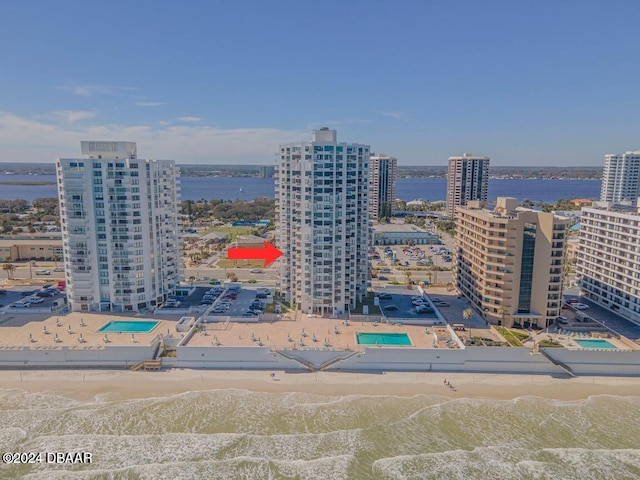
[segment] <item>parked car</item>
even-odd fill
[[[449,307],[450,305],[449,303],[442,301],[438,301],[440,302],[433,302],[435,306],[440,307]]]
[[[416,299],[411,301],[412,305],[416,306],[421,305],[423,305],[427,302],[424,300],[420,299]]]
[[[243,317],[253,317],[257,316],[257,314],[250,310],[248,311],[243,313],[242,316]]]
[[[21,296],[24,297],[32,296],[38,292],[38,290],[28,290],[30,291],[25,291],[21,292]]]
[[[51,271],[47,270],[39,269],[35,271],[36,275],[51,275]]]
[[[379,277],[378,275],[378,279],[382,281],[388,281],[388,277],[380,275]]]
[[[585,310],[589,309],[589,306],[585,304],[579,303],[575,303],[571,306],[577,310]]]
[[[52,270],[55,272],[63,272],[65,271],[64,267],[60,266],[58,267],[56,267]]]
[[[24,299],[25,302],[29,302],[31,304],[36,304],[43,303],[44,301],[44,299],[36,295],[37,296],[31,296]]]
[[[419,313],[431,313],[435,311],[429,306],[425,305],[424,305],[419,305],[415,307],[416,312]]]
[[[388,300],[392,299],[392,295],[388,293],[381,293],[377,294],[378,298],[382,300]]]
[[[265,272],[261,269],[254,269],[250,270],[250,273],[254,273],[256,274],[263,273]]]
[[[568,322],[568,318],[564,316],[558,316],[556,320],[561,324],[567,324]]]
[[[390,305],[386,305],[382,307],[383,310],[388,311],[397,311],[399,306],[391,304]]]
[[[31,306],[31,305],[28,301],[22,300],[20,301],[14,302],[11,306],[11,307],[18,308],[27,308]]]
[[[45,290],[43,291],[37,292],[35,295],[38,297],[45,298],[52,297],[56,295],[52,292]]]

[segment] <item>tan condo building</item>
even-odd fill
[[[499,197],[494,210],[487,209],[482,202],[474,201],[456,210],[456,242],[457,250],[454,280],[458,291],[469,300],[472,306],[481,313],[488,322],[509,327],[514,325],[546,327],[560,315],[565,268],[566,238],[571,222],[570,218],[519,207],[516,198]]]

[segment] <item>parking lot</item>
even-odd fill
[[[579,299],[580,302],[589,306],[588,310],[584,311],[587,315],[603,325],[633,341],[640,339],[640,326],[594,303],[584,296],[572,295],[565,295],[565,299]]]
[[[418,296],[419,292],[415,289],[409,289],[402,287],[388,287],[390,288],[381,289],[375,292],[380,293],[384,292],[391,295],[391,299],[380,298],[380,306],[385,316],[390,319],[397,318],[435,319],[437,316],[435,312],[417,313],[416,308],[412,303],[412,296]],[[397,307],[397,310],[388,310],[384,308],[393,305]]]
[[[217,316],[242,317],[245,313],[249,311],[251,304],[256,300],[257,290],[240,289],[237,293],[236,299],[227,299],[231,301],[229,309],[223,312],[215,312],[213,311],[215,307],[223,299],[221,295],[219,300],[213,304],[214,308],[210,309],[207,315],[210,316]],[[260,299],[264,303],[265,299]]]
[[[53,285],[49,285],[52,296],[37,296],[37,294],[43,292],[43,288],[31,286],[19,286],[9,289],[3,289],[0,298],[0,306],[4,309],[11,308],[13,312],[20,310],[30,311],[31,308],[44,309],[50,310],[54,301],[60,298],[64,298],[65,294],[58,291]],[[30,297],[35,297],[39,299],[37,302],[30,303],[30,307],[25,307],[19,308],[15,305],[17,301],[20,304]]]

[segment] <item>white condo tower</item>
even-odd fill
[[[82,159],[57,159],[56,166],[62,228],[67,294],[72,311],[139,311],[160,304],[173,292],[180,279],[180,238],[178,222],[179,174],[174,161],[137,159],[135,142],[81,141]]]

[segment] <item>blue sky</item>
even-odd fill
[[[494,165],[601,165],[605,154],[640,149],[640,40],[635,23],[640,16],[640,1],[377,1],[373,0],[281,1],[29,1],[3,0],[0,7],[0,161],[51,161],[58,156],[78,156],[80,139],[137,141],[139,156],[176,159],[179,163],[272,163],[279,143],[310,139],[312,129],[326,126],[337,129],[339,141],[370,144],[375,152],[397,156],[401,165],[444,165],[448,156],[469,152],[490,156]]]

